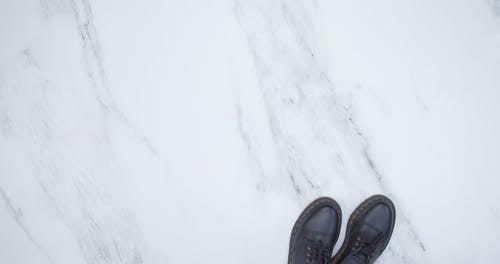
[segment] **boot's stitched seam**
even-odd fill
[[[386,197],[382,196],[374,196],[376,197],[369,198],[365,201],[359,206],[355,210],[352,214],[349,219],[347,228],[346,229],[346,237],[347,239],[347,234],[349,234],[352,226],[359,216],[364,210],[375,202],[382,200],[386,201],[388,200]],[[345,251],[347,247],[348,242],[346,238],[343,244],[339,251],[337,252],[336,256],[332,259],[331,264],[335,264],[341,256]]]
[[[313,203],[312,203],[302,212],[293,228],[291,237],[290,242],[291,240],[289,251],[289,262],[287,263],[291,264],[292,262],[293,256],[291,256],[290,251],[294,248],[295,244],[295,237],[298,230],[302,225],[309,215],[313,209],[316,209],[318,205],[323,204],[331,206],[336,210],[338,219],[339,217],[341,222],[341,210],[339,205],[333,200],[329,198],[324,197],[316,199]]]

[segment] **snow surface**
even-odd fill
[[[351,211],[365,198],[376,193],[386,194],[396,202],[398,214],[392,241],[378,263],[494,263],[500,259],[499,227],[500,188],[500,0],[307,1],[229,0],[212,1],[110,0],[1,0],[0,11],[0,263],[286,263],[289,234],[297,215],[312,199],[324,195],[334,197],[344,209],[344,224]]]

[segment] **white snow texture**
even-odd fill
[[[397,221],[391,244],[376,263],[496,263],[500,258],[500,159],[500,0],[379,0],[220,0],[216,1],[188,0],[1,0],[0,5],[0,263],[12,264],[197,263],[286,263],[291,227],[303,208],[316,197],[329,196],[337,200],[344,212],[343,229],[336,250],[343,240],[346,221],[355,206],[371,195],[380,193],[392,198],[397,208]]]

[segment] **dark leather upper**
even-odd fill
[[[391,201],[386,197],[378,195],[371,198],[364,202],[359,208],[355,210],[355,217],[349,221],[345,242],[346,246],[343,252],[338,253],[342,255],[338,258],[338,263],[347,264],[370,264],[375,262],[387,245],[390,239],[394,227],[395,217],[395,210]]]
[[[341,214],[340,209],[334,201],[328,198],[320,198],[311,204],[302,214],[297,221],[296,225],[292,233],[289,256],[289,264],[321,264],[328,263],[335,243],[337,241],[340,230],[341,220]]]

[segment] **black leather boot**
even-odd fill
[[[296,221],[291,234],[289,251],[288,264],[327,264],[330,260],[333,248],[339,236],[341,225],[341,210],[337,202],[332,199],[326,197],[322,197],[315,200],[305,209]]]
[[[346,232],[346,238],[341,248],[332,261],[333,264],[373,264],[387,246],[393,231],[395,220],[395,209],[393,204],[387,197],[380,195],[376,195],[369,198],[360,205],[352,214],[349,220]]]

